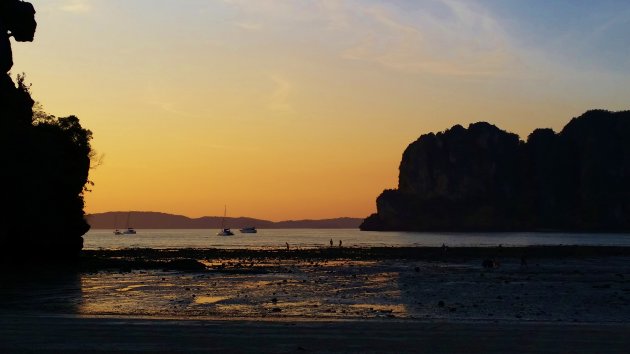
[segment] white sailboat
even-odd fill
[[[216,234],[219,236],[231,236],[235,234],[229,229],[231,228],[225,228],[226,209],[226,206],[224,206],[224,215],[222,220],[221,231],[220,231]]]
[[[130,216],[131,212],[129,212],[127,218],[127,229],[121,233],[127,235],[133,234],[135,234],[137,233],[134,228],[130,226]]]

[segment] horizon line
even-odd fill
[[[193,217],[186,215],[177,213],[173,213],[158,211],[125,210],[119,210],[115,211],[110,211],[87,213],[85,215],[86,218],[92,215],[100,214],[115,213],[148,213],[165,214],[169,215],[185,217],[189,219],[214,218],[221,218],[224,216],[206,215],[197,217]],[[243,218],[254,219],[264,221],[274,222],[275,223],[279,222],[296,221],[319,221],[323,220],[344,219],[365,219],[367,217],[361,217],[341,216],[335,217],[315,218],[285,219],[277,220],[267,219],[249,216],[241,216],[233,217],[227,216],[224,218],[233,219]]]

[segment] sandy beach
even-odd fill
[[[507,324],[478,323],[375,321],[309,322],[269,322],[169,320],[110,318],[44,317],[13,317],[1,316],[0,320],[1,350],[6,353],[101,353],[112,352],[135,353],[315,353],[488,353],[627,353],[629,326],[625,324],[598,324],[511,323]]]
[[[294,250],[131,250],[86,252],[74,271],[34,276],[4,274],[0,304],[2,323],[0,330],[1,347],[7,351],[96,351],[183,352],[200,351],[281,352],[306,351],[323,352],[449,352],[475,353],[528,352],[620,352],[630,341],[630,250],[618,247],[507,247],[487,249],[394,248]],[[484,259],[495,259],[496,267],[486,268],[481,265]]]

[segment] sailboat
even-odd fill
[[[228,228],[225,228],[226,209],[226,206],[224,206],[224,215],[222,220],[221,229],[222,230],[217,233],[218,236],[231,236],[235,234]]]
[[[131,212],[129,212],[127,218],[127,229],[121,233],[127,235],[131,234],[135,234],[137,233],[133,227],[129,226],[130,225],[129,220],[130,220],[130,216]]]
[[[114,235],[122,235],[122,233],[117,227],[117,213],[115,213],[114,216],[115,220],[114,218],[114,222],[115,230],[113,232]]]

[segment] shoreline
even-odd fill
[[[174,270],[190,271],[200,271],[205,268],[198,260],[235,259],[266,260],[272,259],[281,260],[343,260],[366,261],[393,260],[413,260],[455,262],[490,259],[516,259],[520,260],[524,257],[529,260],[542,259],[562,259],[600,257],[630,257],[630,247],[620,246],[518,246],[514,247],[449,247],[445,249],[437,247],[327,247],[289,250],[281,249],[220,249],[216,248],[158,249],[139,248],[135,249],[83,250],[77,264],[80,268],[95,269],[111,267],[131,267],[135,269],[152,269],[167,266]]]

